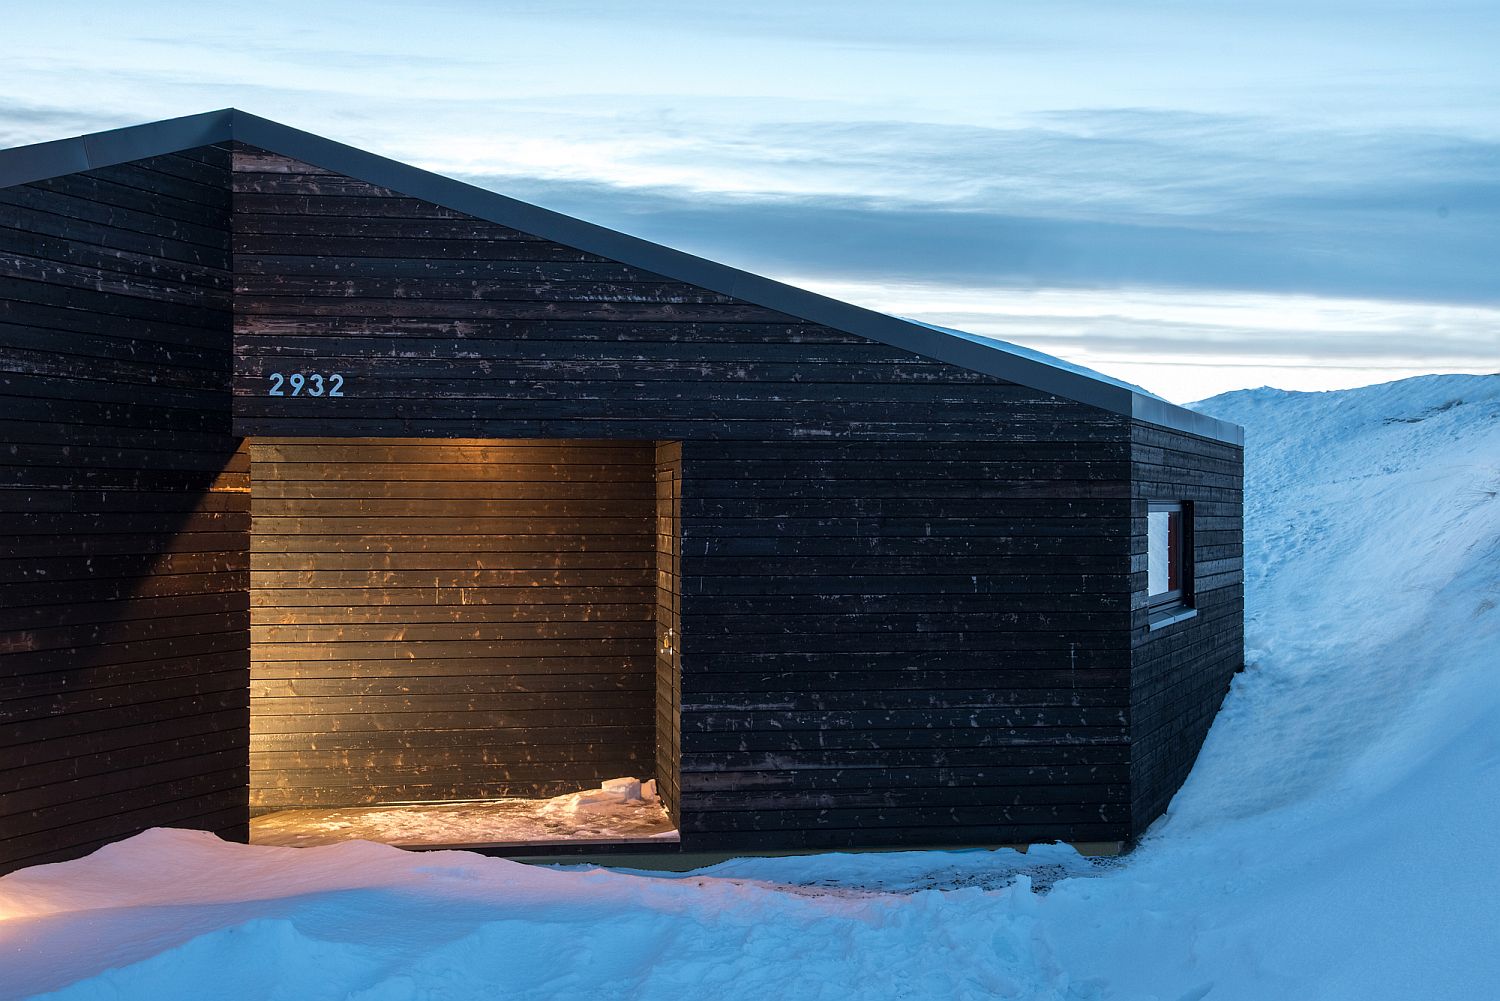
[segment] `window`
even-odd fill
[[[1155,613],[1188,608],[1191,603],[1191,561],[1188,556],[1191,551],[1191,505],[1178,501],[1151,501],[1148,508],[1147,543],[1148,567],[1148,600],[1154,619]]]

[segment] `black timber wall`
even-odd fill
[[[256,435],[386,436],[812,440],[847,438],[920,441],[1053,438],[1061,434],[1088,441],[1128,442],[1128,420],[1117,415],[795,318],[271,154],[241,150],[235,159],[236,419],[238,429]],[[331,372],[336,364],[346,381],[342,398],[269,396],[271,371]]]
[[[1132,828],[1138,834],[1163,812],[1189,772],[1234,674],[1243,666],[1243,449],[1137,422],[1132,427],[1132,551],[1135,596],[1132,626],[1131,740]],[[1192,504],[1192,572],[1196,617],[1151,630],[1146,606],[1146,519],[1149,500],[1182,500]]]
[[[236,154],[236,422],[242,434],[280,436],[570,437],[681,441],[681,822],[686,848],[933,844],[1061,838],[1110,841],[1128,836],[1132,512],[1129,419],[757,307],[270,154],[246,150]],[[268,396],[270,372],[341,373],[346,393],[341,399]]]
[[[656,563],[653,444],[617,441],[350,439],[253,439],[251,794],[255,812],[301,806],[555,795],[622,775],[651,776],[654,766]]]
[[[1088,429],[1062,424],[1044,439],[981,442],[684,442],[682,830],[685,842],[756,848],[1123,839],[1128,823],[1128,703],[1129,621],[1127,445],[1088,439]]]
[[[229,151],[205,148],[0,190],[0,524],[0,819],[0,870],[77,856],[105,843],[157,825],[202,828],[239,840],[247,836],[247,458],[230,429]]]

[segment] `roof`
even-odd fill
[[[0,188],[234,140],[322,167],[483,219],[898,348],[1163,427],[1243,446],[1243,428],[1170,403],[1129,384],[1004,341],[916,322],[847,303],[641,239],[234,109],[227,109],[0,151]]]

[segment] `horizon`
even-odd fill
[[[1500,294],[1487,263],[1500,254],[1500,126],[1492,113],[1500,76],[1484,42],[1500,25],[1500,13],[1481,5],[1264,5],[1253,10],[1148,3],[1123,14],[1102,3],[1078,3],[1064,16],[1041,4],[946,3],[919,11],[834,4],[773,4],[755,16],[661,0],[626,9],[597,2],[428,5],[327,3],[311,19],[286,0],[268,0],[252,11],[145,2],[124,8],[77,2],[14,12],[0,65],[0,146],[23,145],[230,105],[624,232],[874,309],[1013,342],[1142,386],[1178,404],[1263,385],[1295,391],[1355,388],[1426,374],[1486,374],[1500,368]]]
[[[1267,392],[1289,395],[1308,395],[1334,393],[1353,393],[1365,390],[1371,390],[1421,380],[1492,379],[1500,379],[1500,371],[1490,372],[1458,372],[1424,373],[1360,385],[1327,389],[1305,390],[1291,390],[1269,385],[1254,386],[1228,390],[1197,400],[1186,401],[1178,405],[1195,410],[1208,403],[1236,394],[1252,394]]]

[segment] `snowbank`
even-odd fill
[[[928,891],[909,896],[790,893],[778,885],[714,878],[653,879],[595,869],[580,872],[533,867],[461,852],[413,853],[365,842],[306,849],[232,846],[199,832],[156,830],[71,863],[33,868],[0,880],[0,995],[16,998],[60,987],[54,997],[73,999],[170,998],[402,999],[763,997],[767,989],[789,998],[840,998],[867,989],[910,997],[978,998],[1014,994],[1057,975],[1033,948],[992,949],[993,931],[1031,923],[1040,899],[1028,892]]]
[[[1061,883],[1047,905],[1082,916],[1104,906],[1128,926],[1092,942],[1058,934],[1068,969],[1106,977],[1119,996],[1173,998],[1212,985],[1211,998],[1466,998],[1492,994],[1500,976],[1499,876],[1489,858],[1500,844],[1500,398],[1500,377],[1441,376],[1341,392],[1298,394],[1266,389],[1227,394],[1198,406],[1247,429],[1247,671],[1238,678],[1187,784],[1121,876],[1091,885]]]
[[[1249,668],[1237,680],[1193,774],[1165,819],[1122,865],[1093,865],[1067,851],[929,853],[738,860],[673,878],[575,868],[537,869],[452,851],[419,855],[365,843],[302,850],[232,846],[195,832],[154,831],[77,861],[0,878],[0,997],[21,997],[52,989],[66,999],[259,998],[757,998],[1298,999],[1491,997],[1500,978],[1494,857],[1500,819],[1500,377],[1432,377],[1336,394],[1290,394],[1266,389],[1218,397],[1201,408],[1248,427]]]

